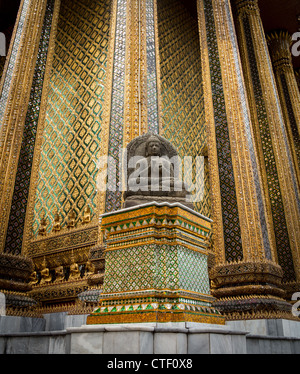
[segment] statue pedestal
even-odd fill
[[[211,221],[207,218],[180,204],[159,203],[153,202],[146,204],[106,214],[102,216],[102,226],[103,234],[106,239],[106,266],[103,290],[99,306],[87,319],[87,324],[128,323],[147,322],[197,322],[219,324],[224,324],[226,320],[210,305],[214,299],[210,293],[207,260],[207,240],[211,227]]]

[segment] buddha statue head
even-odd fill
[[[146,153],[145,155],[146,157],[151,156],[161,156],[161,141],[155,135],[151,135],[147,140],[146,145]]]

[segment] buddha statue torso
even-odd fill
[[[129,146],[130,155],[127,160],[128,188],[124,195],[125,207],[132,206],[144,203],[148,201],[154,201],[179,202],[192,207],[192,204],[188,203],[186,198],[188,194],[185,184],[179,179],[178,156],[171,144],[161,137],[152,134],[136,138]],[[137,141],[137,147],[134,146],[134,141]],[[144,146],[140,145],[144,139]],[[176,169],[174,167],[175,163]]]

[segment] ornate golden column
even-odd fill
[[[267,209],[255,146],[253,128],[244,81],[230,4],[228,0],[198,0],[199,29],[205,99],[205,112],[208,134],[208,153],[212,190],[213,219],[215,234],[216,262],[210,274],[213,285],[213,295],[218,298],[216,304],[228,319],[279,317],[283,315],[289,316],[289,305],[283,300],[284,292],[281,287],[282,271],[277,262],[276,248],[272,222],[267,213]]]
[[[0,128],[0,172],[1,176],[0,185],[0,219],[1,223],[0,236],[0,252],[3,251],[5,238],[16,174],[23,132],[26,113],[29,100],[31,85],[43,22],[47,1],[30,0],[32,1],[24,1],[19,16],[19,23],[16,23],[15,40],[16,44],[13,57],[14,65],[8,67],[5,73],[8,78],[8,82],[6,84],[6,77],[3,78],[3,84],[1,97]]]
[[[288,137],[299,182],[300,182],[300,175],[299,170],[300,166],[300,139],[299,135],[300,127],[300,94],[295,75],[292,63],[292,58],[290,48],[292,44],[292,37],[285,31],[284,31],[270,33],[267,37],[270,52],[278,89],[280,101],[286,126],[286,130]]]
[[[292,159],[295,154],[295,147],[290,147],[291,133],[290,129],[285,129],[284,120],[280,106],[276,85],[261,19],[257,0],[235,0],[236,23],[242,63],[246,86],[250,110],[255,143],[266,201],[267,214],[272,221],[274,231],[278,262],[283,271],[283,282],[289,284],[287,288],[294,292],[297,288],[295,282],[299,282],[300,272],[299,244],[300,240],[299,213],[299,191],[297,181],[299,174],[298,165],[295,169]]]
[[[0,86],[0,173],[1,177],[0,184],[0,246],[1,290],[7,297],[7,313],[11,315],[33,315],[33,306],[37,303],[28,294],[32,287],[30,283],[31,275],[34,270],[34,265],[33,261],[21,253],[22,235],[10,232],[11,228],[23,233],[26,204],[24,197],[28,191],[30,176],[30,153],[33,152],[35,117],[39,107],[37,103],[38,89],[32,89],[32,82],[38,86],[42,78],[42,61],[41,54],[45,54],[45,45],[47,41],[42,37],[46,35],[48,25],[44,23],[45,14],[49,14],[51,1],[23,0],[21,2]],[[14,216],[13,223],[8,220]],[[17,220],[21,225],[16,224]]]

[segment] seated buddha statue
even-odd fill
[[[60,281],[64,280],[65,276],[64,271],[64,269],[62,265],[61,265],[55,268],[55,275],[56,279],[55,279],[56,281]]]
[[[69,277],[69,278],[67,279],[72,280],[80,278],[80,272],[78,264],[75,261],[74,255],[72,250],[71,261]]]
[[[73,209],[69,212],[67,222],[67,227],[70,228],[74,228],[75,226],[76,215]]]
[[[37,272],[35,271],[33,271],[30,276],[29,281],[30,286],[36,285],[38,282],[39,281],[37,276]]]
[[[89,276],[94,274],[95,272],[95,267],[89,260],[86,264],[85,268],[85,272],[86,276]]]
[[[45,216],[43,216],[40,221],[40,226],[38,231],[38,235],[42,236],[46,236],[47,234],[47,229],[46,231],[47,226],[47,222]]]
[[[43,266],[43,267],[40,273],[41,273],[41,278],[40,285],[42,285],[50,283],[52,280],[52,274],[51,276],[49,268],[46,267],[46,262],[44,259]]]
[[[53,229],[52,227],[52,232],[59,232],[61,230],[60,217],[58,213],[56,213],[54,218]]]
[[[83,213],[82,220],[82,224],[86,224],[90,222],[91,220],[91,210],[88,204],[87,206],[85,206]]]
[[[142,158],[137,162],[138,166],[134,172],[129,176],[128,185],[130,190],[135,191],[135,190],[146,191],[150,194],[152,191],[169,190],[174,186],[174,169],[172,164],[167,158],[161,157],[161,141],[155,136],[150,136],[146,143],[146,147],[145,158]]]

